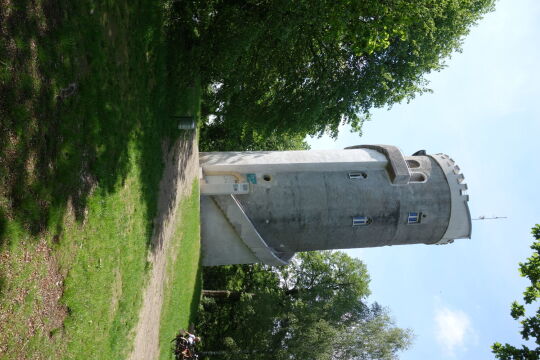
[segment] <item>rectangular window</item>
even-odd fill
[[[347,175],[349,175],[349,179],[354,180],[361,179],[365,179],[367,178],[367,174],[364,172],[351,172]]]
[[[365,216],[354,216],[353,219],[353,226],[365,226],[370,224],[371,223],[371,219],[369,217]]]
[[[407,220],[408,224],[416,224],[420,223],[421,215],[421,213],[419,212],[409,212],[408,214],[408,218]]]

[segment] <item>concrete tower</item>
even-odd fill
[[[203,265],[215,265],[262,262],[271,265],[284,265],[298,251],[371,247],[421,243],[428,244],[445,244],[459,238],[470,238],[471,220],[467,204],[468,198],[464,193],[467,188],[458,167],[451,158],[444,154],[428,155],[422,150],[406,158],[395,146],[379,145],[363,145],[340,150],[313,151],[253,152],[230,152],[200,153],[200,165],[202,170],[201,189],[201,229],[203,252]]]

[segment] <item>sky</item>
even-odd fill
[[[443,71],[428,75],[434,94],[423,94],[409,103],[374,111],[372,120],[364,124],[362,137],[343,126],[336,141],[327,137],[309,140],[312,149],[337,149],[360,144],[396,144],[407,156],[423,148],[429,153],[449,154],[461,168],[469,188],[471,216],[506,216],[508,219],[473,221],[472,239],[457,240],[452,244],[441,246],[415,245],[349,250],[349,254],[366,262],[371,278],[371,299],[389,308],[398,326],[413,329],[415,338],[412,348],[401,354],[401,360],[469,359],[473,360],[494,359],[490,347],[496,341],[518,345],[522,343],[519,334],[519,323],[510,317],[510,303],[519,299],[528,282],[518,274],[518,263],[530,256],[532,239],[530,230],[540,219],[540,0],[498,0],[495,12],[486,15],[465,39],[462,52],[454,54]]]

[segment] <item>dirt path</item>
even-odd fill
[[[198,148],[196,142],[196,136],[194,132],[190,132],[171,146],[164,144],[165,166],[163,177],[160,183],[160,188],[158,204],[158,213],[155,220],[152,241],[153,246],[148,258],[152,266],[150,278],[144,293],[143,304],[139,314],[139,320],[135,330],[135,338],[133,350],[129,357],[130,360],[150,360],[159,358],[159,333],[160,317],[163,300],[163,289],[166,271],[167,252],[174,229],[174,221],[179,201],[190,192],[192,182],[198,174]]]

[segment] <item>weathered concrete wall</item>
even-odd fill
[[[232,225],[218,206],[211,197],[206,196],[202,196],[200,204],[201,216],[201,229],[202,247],[202,261],[205,266],[233,264],[255,263],[260,261],[248,247],[236,232]]]
[[[405,157],[394,147],[369,146],[368,148],[355,147],[347,150],[228,153],[201,153],[200,162],[204,173],[218,175],[231,181],[249,182],[249,193],[233,195],[235,199],[258,233],[276,254],[313,250],[367,247],[422,243],[428,244],[443,243],[470,235],[470,217],[463,193],[462,176],[451,159],[442,155]],[[211,215],[202,212],[203,242],[212,242],[212,248],[221,236]],[[368,216],[372,222],[366,226],[352,226],[354,216]],[[409,224],[407,220],[410,211],[423,214],[419,224]],[[213,195],[213,200],[219,203],[232,195]],[[351,179],[350,173],[361,175]],[[212,181],[221,181],[215,175]]]
[[[448,225],[450,214],[450,196],[444,175],[439,167],[431,168],[428,181],[424,183],[412,183],[406,186],[393,186],[385,170],[369,170],[358,166],[349,170],[364,171],[368,178],[351,180],[348,171],[320,172],[311,173],[303,172],[270,173],[272,180],[254,187],[251,194],[236,196],[262,236],[273,248],[289,251],[300,251],[343,248],[369,247],[390,245],[420,243],[435,243],[441,239]],[[412,211],[423,212],[422,224],[407,225],[407,214]],[[374,221],[368,226],[352,226],[352,216],[369,216]]]
[[[201,200],[202,212],[212,220],[205,222],[202,227],[203,245],[203,265],[207,266],[218,265],[261,262],[273,266],[285,265],[293,254],[286,254],[278,252],[269,246],[259,233],[234,196],[228,194],[227,196],[213,197],[204,196]]]

